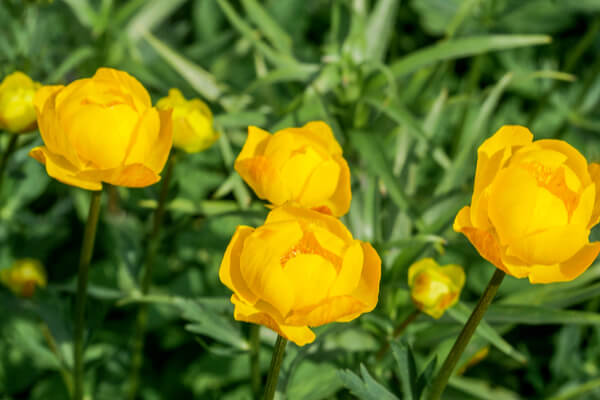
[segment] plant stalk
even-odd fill
[[[443,392],[455,367],[488,307],[497,293],[498,289],[506,274],[500,269],[496,268],[496,270],[465,325],[460,333],[432,385],[428,398],[430,400],[436,400],[440,399]]]
[[[166,171],[161,186],[157,207],[154,214],[153,225],[149,238],[145,262],[143,266],[141,288],[141,292],[143,296],[148,294],[152,280],[152,274],[154,262],[159,245],[159,236],[166,209],[166,205],[168,196],[168,190],[172,176],[175,162],[175,156],[173,153],[167,162]],[[131,400],[135,400],[139,389],[140,377],[140,372],[143,361],[143,353],[145,333],[148,316],[148,303],[141,303],[138,309],[136,321],[129,389],[127,398]]]
[[[78,400],[83,400],[83,380],[84,376],[83,359],[84,336],[85,320],[85,308],[87,293],[87,287],[89,267],[93,252],[99,214],[101,203],[101,191],[92,191],[88,218],[85,227],[78,272],[76,301],[75,312],[74,357],[74,369],[73,378],[74,384],[73,399]]]
[[[273,354],[270,367],[263,399],[266,400],[273,400],[278,381],[280,368],[282,363],[286,345],[288,340],[279,335],[278,335],[273,352]]]
[[[6,168],[9,159],[12,154],[16,150],[18,142],[19,136],[18,134],[10,134],[11,136],[7,147],[3,153],[0,159],[0,196],[2,192],[2,186],[4,178]]]
[[[408,315],[403,321],[402,323],[395,328],[392,334],[392,340],[398,338],[411,323],[419,316],[421,312],[419,309],[416,309]],[[376,355],[376,360],[381,360],[389,349],[390,345],[390,341],[386,341],[385,343]]]
[[[259,400],[260,396],[261,382],[260,359],[260,325],[252,324],[250,327],[250,360],[251,382],[251,386],[254,398]]]

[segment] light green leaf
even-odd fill
[[[277,50],[290,55],[292,51],[292,40],[285,30],[282,29],[279,25],[256,0],[242,0],[242,4],[249,18],[255,23],[258,28],[269,40]]]
[[[194,89],[208,100],[214,101],[223,94],[221,88],[218,86],[216,78],[210,73],[173,50],[151,34],[147,33],[144,37],[148,42],[159,54],[163,59],[182,75],[182,76],[190,85]]]
[[[484,320],[482,320],[477,327],[475,334],[489,341],[494,346],[507,355],[521,363],[526,363],[527,361],[526,357],[518,351],[498,334],[495,329]],[[447,314],[461,324],[465,324],[471,314],[471,310],[464,303],[460,302],[447,310],[446,309]]]
[[[486,314],[486,319],[491,322],[502,323],[514,323],[530,325],[553,324],[567,324],[596,325],[600,325],[600,314],[591,312],[571,310],[563,310],[546,307],[541,307],[525,305],[509,305],[495,304],[491,305]]]
[[[167,1],[161,0],[150,0],[144,5],[130,21],[125,29],[130,39],[134,41],[138,40],[147,33],[151,32],[154,28],[162,23],[183,4],[187,0],[171,0]]]
[[[366,32],[366,36],[367,48],[366,53],[367,59],[374,60],[383,60],[390,39],[393,32],[395,19],[400,0],[379,0],[370,15],[367,21]]]

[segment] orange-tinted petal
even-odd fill
[[[245,239],[256,229],[246,226],[238,226],[231,240],[226,249],[219,271],[219,277],[222,283],[248,303],[253,304],[258,300],[257,296],[249,289],[240,272],[240,259]]]
[[[34,148],[29,152],[30,156],[43,164],[45,164],[48,175],[66,184],[89,190],[101,190],[102,186],[101,182],[83,178],[79,176],[79,173],[74,166],[61,156],[52,153],[44,146]]]
[[[235,306],[234,315],[235,320],[263,325],[273,330],[283,337],[293,342],[299,346],[303,346],[314,341],[315,337],[314,333],[306,326],[295,326],[279,323],[273,316],[271,312],[262,311],[258,307],[264,309],[264,305],[259,302],[257,305],[252,306],[242,301],[235,293],[230,299]]]

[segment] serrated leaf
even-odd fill
[[[392,352],[398,366],[398,370],[400,377],[402,391],[404,400],[418,400],[416,388],[417,372],[414,357],[410,348],[407,343],[402,343],[399,345],[395,342],[391,344]]]

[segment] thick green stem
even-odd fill
[[[483,316],[498,290],[499,287],[506,274],[497,268],[486,288],[479,301],[455,342],[431,387],[428,398],[430,400],[439,400],[445,388],[454,369]]]
[[[149,237],[145,262],[143,266],[141,290],[142,295],[148,294],[152,280],[152,275],[153,267],[159,243],[159,235],[163,220],[168,196],[168,190],[172,176],[175,160],[175,155],[172,155],[168,160],[165,174],[161,186],[157,208],[154,214],[153,227]],[[139,389],[140,372],[143,361],[143,353],[145,333],[148,316],[148,305],[142,302],[139,306],[136,321],[132,358],[130,378],[127,398],[131,400],[135,400]]]
[[[251,382],[252,391],[255,399],[259,399],[260,397],[261,382],[260,359],[259,357],[260,353],[260,325],[252,324],[250,327],[250,360]]]
[[[411,323],[419,316],[421,312],[419,309],[416,309],[408,315],[403,321],[402,323],[395,328],[392,334],[392,339],[398,338]],[[390,345],[390,341],[386,341],[379,351],[376,355],[376,360],[381,360],[386,353],[389,349]]]
[[[93,191],[91,195],[91,199],[87,222],[85,228],[78,272],[75,313],[74,356],[74,394],[73,399],[78,400],[83,400],[83,378],[84,374],[83,361],[84,334],[85,320],[85,308],[87,293],[87,286],[89,267],[92,256],[101,202],[101,191]]]
[[[276,343],[274,348],[266,386],[264,394],[264,400],[273,400],[278,381],[280,368],[282,363],[286,345],[288,340],[278,335]]]
[[[2,192],[2,186],[4,178],[5,172],[6,167],[8,163],[8,160],[17,147],[19,136],[18,134],[11,134],[8,146],[3,153],[0,159],[0,196]]]

